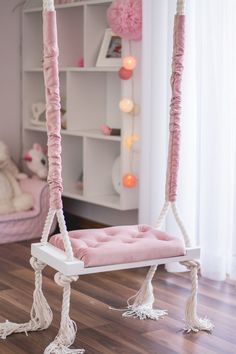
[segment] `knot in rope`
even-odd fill
[[[30,263],[32,267],[35,271],[41,271],[45,268],[46,264],[45,264],[37,259],[38,258],[32,257],[30,259]]]
[[[58,272],[59,273],[56,273],[54,277],[55,281],[59,286],[64,287],[71,283],[73,281],[77,281],[79,277],[77,276],[67,276],[63,274]]]

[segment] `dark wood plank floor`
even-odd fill
[[[79,332],[74,346],[86,348],[86,354],[176,354],[209,354],[218,353],[223,354],[236,353],[236,285],[232,282],[216,282],[201,278],[199,289],[199,313],[206,315],[214,321],[216,327],[213,334],[202,333],[186,335],[182,332],[183,322],[184,303],[188,294],[189,284],[188,273],[183,273],[178,275],[166,273],[162,268],[155,280],[156,305],[169,311],[169,316],[159,321],[142,321],[121,318],[121,312],[108,310],[108,305],[119,307],[124,305],[126,299],[138,289],[145,275],[146,269],[106,273],[97,275],[82,276],[78,282],[73,285],[71,316],[78,323]],[[0,246],[0,320],[26,321],[31,304],[34,276],[28,263],[29,255],[29,244],[25,243]],[[52,326],[46,331],[26,335],[18,334],[10,337],[5,341],[0,341],[0,354],[41,354],[46,346],[53,338],[57,332],[59,321],[59,311],[61,303],[61,292],[51,279],[54,272],[48,268],[45,272],[44,283],[45,293],[54,312],[54,318]]]

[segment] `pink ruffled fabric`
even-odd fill
[[[55,11],[45,12],[43,14],[43,19],[44,27],[43,25],[44,43],[44,78],[45,82],[46,104],[47,111],[46,112],[48,139],[48,152],[49,166],[48,181],[50,189],[50,207],[58,209],[62,207],[61,195],[62,191],[61,166],[61,136],[60,131],[61,127],[60,108],[59,76],[58,71],[58,55],[57,32],[56,15]]]
[[[170,133],[169,140],[168,161],[166,181],[166,200],[172,202],[176,201],[177,191],[177,181],[179,165],[180,141],[181,128],[180,124],[181,104],[181,85],[183,69],[184,51],[185,15],[176,15],[175,18],[174,31],[174,35],[172,67],[172,74],[171,81],[172,95],[170,109],[170,118],[169,129]]]
[[[107,17],[108,23],[114,33],[127,40],[137,40],[135,41],[141,40],[142,36],[142,0],[115,0],[107,10]]]

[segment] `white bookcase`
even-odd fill
[[[62,130],[62,142],[63,192],[62,196],[119,210],[130,210],[138,208],[138,186],[132,189],[122,188],[120,195],[115,191],[112,181],[112,169],[114,162],[119,155],[121,156],[121,165],[120,178],[130,170],[130,152],[123,148],[122,141],[125,134],[130,134],[131,126],[135,123],[135,132],[138,133],[138,125],[139,117],[135,117],[135,122],[128,116],[121,113],[118,106],[120,99],[125,95],[131,96],[131,81],[121,81],[118,75],[119,67],[96,67],[96,62],[105,31],[108,26],[106,19],[106,11],[111,2],[110,0],[85,0],[57,6],[57,17],[60,55],[59,59],[60,71],[61,95],[67,118],[67,129]],[[32,115],[32,104],[38,102],[45,102],[42,62],[42,10],[36,1],[23,11],[23,127],[24,149],[30,148],[35,141],[46,146],[46,130],[44,126],[36,126],[31,123]],[[104,136],[99,129],[102,124],[121,129],[121,136]],[[132,163],[133,171],[138,175],[138,145]],[[140,59],[140,43],[136,43],[132,45],[133,54]],[[140,83],[140,65],[135,71],[134,82]],[[138,104],[140,100],[139,85],[135,85],[135,100]],[[82,173],[83,175],[83,189],[78,189],[77,182]],[[128,45],[124,40],[122,44],[123,55],[128,53]],[[75,62],[84,57],[84,67],[77,67]]]

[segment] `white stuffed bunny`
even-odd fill
[[[23,192],[20,187],[18,180],[26,177],[26,175],[20,173],[15,163],[11,160],[9,150],[7,146],[0,140],[0,214],[5,214],[14,212],[25,211],[30,210],[33,206],[33,197],[29,194]]]
[[[31,172],[38,177],[43,180],[47,180],[48,168],[48,164],[47,157],[45,154],[43,149],[40,144],[36,143],[34,143],[32,148],[24,154],[23,159],[25,161],[28,168]]]

